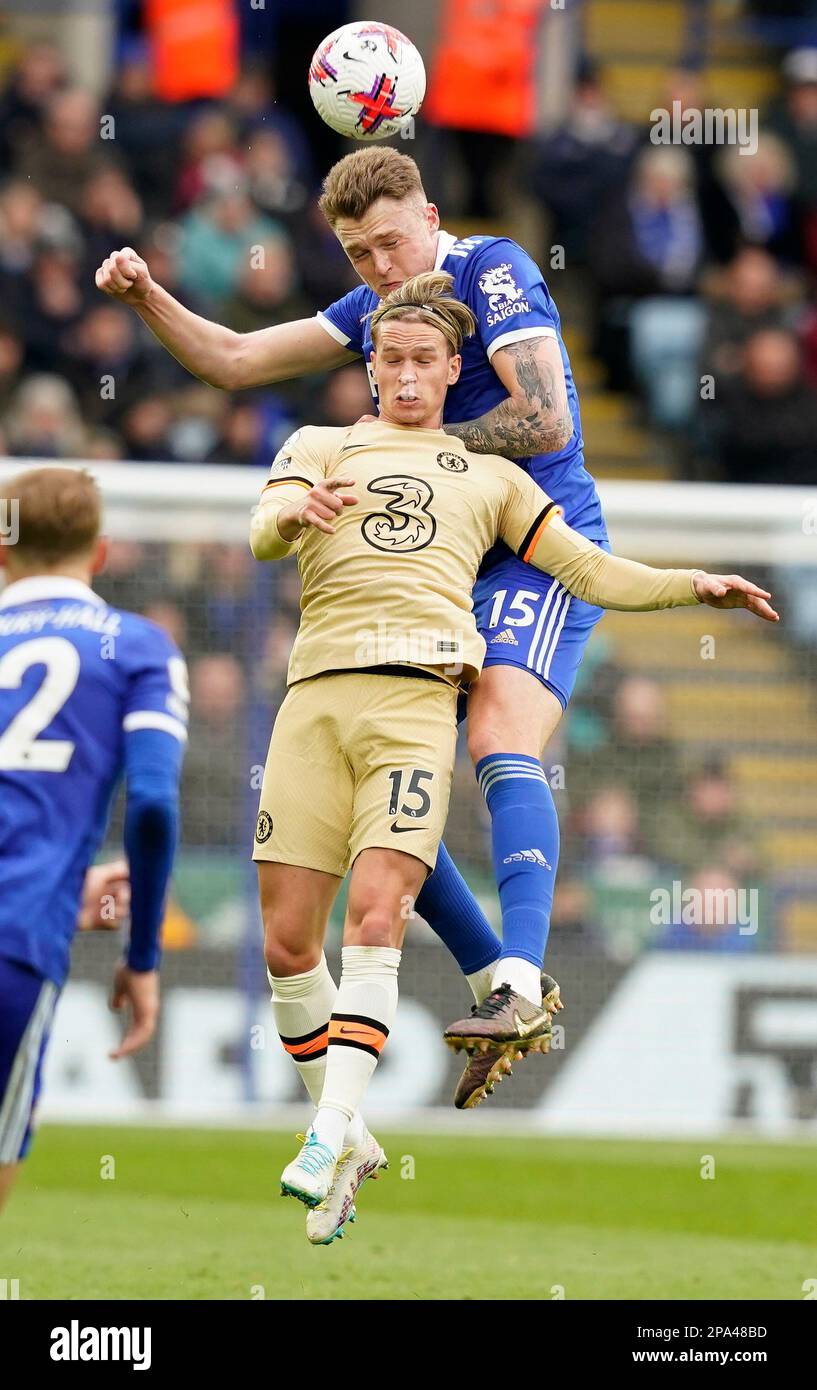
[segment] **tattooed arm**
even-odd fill
[[[470,421],[445,424],[444,431],[462,439],[466,446],[476,452],[498,454],[511,459],[560,451],[567,443],[573,434],[573,423],[569,408],[563,366],[558,342],[550,336],[536,336],[499,348],[491,358],[492,365],[509,394],[507,398],[481,417]]]

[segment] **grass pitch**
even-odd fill
[[[817,1278],[813,1148],[733,1143],[639,1143],[502,1138],[384,1135],[391,1171],[361,1191],[358,1220],[347,1240],[313,1249],[304,1238],[304,1207],[278,1195],[278,1174],[297,1149],[293,1136],[250,1132],[116,1128],[44,1126],[0,1223],[0,1275],[19,1280],[22,1299],[481,1299],[620,1299],[803,1299],[803,1281]],[[700,1177],[705,1152],[715,1157],[715,1179]],[[113,1158],[116,1177],[102,1178]]]

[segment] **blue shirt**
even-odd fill
[[[64,981],[86,873],[104,837],[112,798],[124,765],[126,741],[132,731],[159,730],[182,742],[186,737],[188,693],[185,662],[174,643],[158,626],[139,616],[111,608],[85,584],[65,577],[37,577],[10,584],[0,595],[0,955],[24,963],[60,986]]]
[[[584,465],[579,403],[567,352],[563,341],[558,311],[537,265],[518,244],[507,238],[475,236],[459,240],[440,231],[436,267],[454,275],[452,294],[470,307],[477,320],[477,333],[463,343],[461,377],[447,392],[443,423],[455,423],[479,418],[509,395],[490,362],[494,352],[511,343],[540,336],[556,338],[564,367],[568,401],[574,427],[572,437],[562,450],[515,460],[564,508],[566,522],[594,541],[608,539],[594,482]],[[324,328],[342,345],[363,355],[368,369],[372,347],[368,315],[381,302],[369,286],[361,285],[336,301],[318,316]]]

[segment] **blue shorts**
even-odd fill
[[[485,666],[511,665],[530,672],[555,694],[564,709],[568,704],[589,637],[605,610],[572,596],[557,579],[510,554],[478,576],[473,593],[474,611],[478,628],[486,643]],[[609,541],[599,541],[601,548],[610,551]]]
[[[27,966],[0,956],[0,1164],[10,1164],[25,1156],[31,1144],[34,1112],[41,1086],[42,1067],[54,1010],[59,994],[58,986]]]

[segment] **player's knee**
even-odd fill
[[[492,727],[482,725],[469,728],[467,742],[469,755],[475,766],[484,757],[489,756],[499,751],[498,735]]]
[[[467,740],[468,752],[474,766],[486,757],[502,754],[516,754],[538,758],[541,752],[537,732],[533,727],[527,732],[520,730],[517,716],[503,718],[504,711],[498,709],[486,717],[469,722]]]
[[[320,960],[320,951],[305,945],[302,941],[292,940],[288,932],[275,923],[265,922],[264,952],[267,969],[274,978],[287,978],[304,973],[314,968]]]
[[[474,766],[483,758],[501,753],[512,753],[521,754],[529,750],[521,745],[529,741],[520,738],[518,730],[504,725],[501,718],[477,722],[468,734],[468,751]],[[530,755],[537,756],[535,751]],[[532,748],[534,740],[530,740]]]
[[[397,944],[395,936],[396,930],[393,914],[380,906],[373,906],[356,912],[350,910],[343,942],[348,946],[389,947]]]

